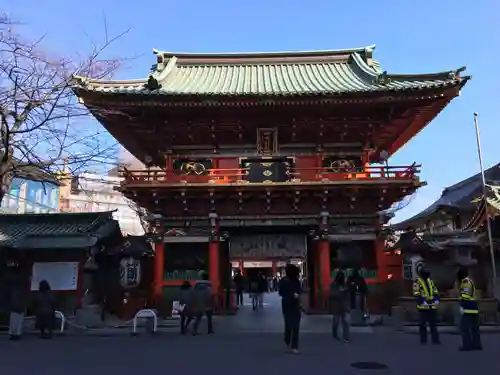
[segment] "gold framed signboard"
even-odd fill
[[[257,151],[259,155],[274,155],[278,153],[278,132],[277,128],[257,128]]]

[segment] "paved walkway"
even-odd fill
[[[225,333],[229,332],[238,333],[283,333],[283,320],[281,308],[281,300],[277,292],[273,293],[267,293],[264,298],[264,308],[253,312],[250,298],[245,294],[244,304],[240,309],[236,315],[222,318],[218,322],[216,329]],[[327,315],[307,315],[303,314],[301,325],[301,332],[306,333],[327,333],[331,332],[331,317]],[[370,327],[352,327],[352,333],[372,333],[373,329]]]

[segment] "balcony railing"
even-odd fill
[[[141,170],[122,170],[121,174],[127,184],[158,183],[172,184],[195,183],[230,184],[231,183],[248,183],[257,182],[264,183],[285,182],[298,183],[302,182],[339,181],[353,181],[380,180],[393,181],[418,180],[417,176],[420,171],[420,165],[412,165],[410,166],[384,166],[370,167],[354,172],[333,172],[327,168],[290,168],[288,172],[286,180],[273,181],[271,178],[260,181],[247,181],[248,169],[244,168],[228,169],[207,169],[200,173],[192,173],[186,174],[181,171],[173,170],[149,170],[145,169]]]

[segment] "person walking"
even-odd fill
[[[366,305],[366,298],[368,291],[368,287],[366,281],[359,271],[359,268],[354,268],[351,275],[347,279],[347,283],[349,290],[350,305],[350,309],[355,310],[360,310],[361,314],[361,318],[364,320],[367,316]]]
[[[434,283],[430,277],[430,273],[428,269],[422,268],[419,273],[420,275],[413,284],[413,294],[416,300],[417,305],[417,309],[419,313],[419,327],[420,343],[424,345],[427,344],[427,325],[429,325],[432,343],[436,345],[440,344],[440,339],[436,324],[436,310],[439,303],[439,293]]]
[[[259,283],[259,277],[257,274],[256,276],[252,276],[250,280],[249,281],[249,294],[251,298],[252,304],[252,308],[254,311],[258,309],[258,303]]]
[[[243,275],[242,275],[240,270],[237,270],[233,280],[235,286],[236,292],[236,305],[239,306],[243,306],[243,302],[244,300],[243,296],[245,287],[245,281]]]
[[[19,340],[21,337],[23,329],[25,313],[27,302],[27,297],[25,292],[21,285],[14,284],[12,288],[10,294],[10,311],[9,334],[11,340]]]
[[[192,297],[191,285],[189,281],[185,281],[180,288],[178,300],[179,306],[178,305],[179,310],[180,320],[180,334],[186,334],[189,322],[191,322],[192,318],[191,309],[190,311],[191,303],[191,295]]]
[[[471,351],[482,350],[482,346],[481,341],[479,325],[479,311],[476,293],[476,288],[473,280],[469,277],[467,268],[461,267],[458,272],[459,290],[459,307],[461,316],[460,323],[460,329],[462,341],[461,351]]]
[[[35,298],[35,303],[36,325],[40,332],[40,337],[43,339],[49,339],[53,337],[54,318],[56,307],[55,297],[51,289],[50,285],[45,279],[39,282],[39,288]]]
[[[342,325],[342,334],[344,343],[348,343],[350,338],[350,315],[349,317],[350,305],[349,294],[350,292],[344,272],[340,270],[335,277],[335,278],[330,285],[329,290],[329,307],[332,314],[332,335],[335,339],[339,339],[338,332],[339,326]]]
[[[278,279],[276,275],[274,277],[273,275],[272,282],[272,291],[275,292],[278,290]]]
[[[263,273],[259,273],[258,281],[257,301],[256,300],[258,308],[259,309],[263,309],[264,305],[264,294],[268,292],[268,288],[269,284],[267,279]]]
[[[287,347],[292,353],[298,354],[299,342],[299,336],[301,316],[302,311],[300,298],[302,291],[301,284],[298,278],[299,273],[296,266],[288,264],[285,271],[286,276],[279,282],[278,291],[282,299],[282,311],[284,319],[285,330],[284,331],[284,340]]]
[[[204,272],[203,271],[201,280],[197,281],[192,289],[192,292],[190,300],[191,306],[191,311],[195,320],[192,333],[195,337],[198,333],[199,325],[204,314],[206,316],[208,329],[208,334],[214,334],[213,325],[213,294],[211,282],[210,283],[208,273]],[[188,317],[186,324],[187,327],[192,318]]]

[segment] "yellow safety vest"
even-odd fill
[[[475,286],[472,280],[467,277],[461,281],[459,289],[459,293],[460,305],[463,314],[478,314],[479,312]]]
[[[419,277],[413,284],[413,294],[417,299],[417,309],[422,310],[432,309],[436,309],[434,303],[437,298],[438,292],[437,288],[433,282],[430,278],[426,281]]]

